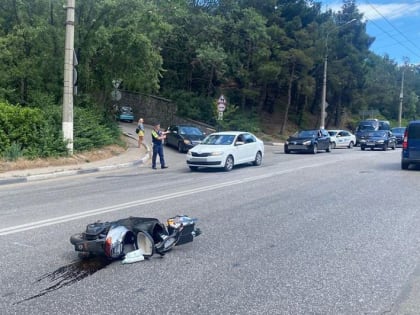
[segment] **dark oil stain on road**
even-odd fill
[[[104,257],[94,257],[94,258],[79,260],[65,266],[63,266],[50,273],[45,274],[36,280],[35,283],[42,283],[48,280],[50,285],[46,288],[40,291],[39,293],[14,303],[12,304],[19,304],[23,302],[28,301],[40,297],[64,287],[69,286],[87,277],[104,268],[112,262],[112,261]]]

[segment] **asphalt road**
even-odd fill
[[[337,149],[330,153],[284,155],[280,147],[267,146],[262,167],[241,166],[228,173],[211,170],[190,172],[185,163],[185,156],[170,148],[165,149],[169,169],[152,170],[149,165],[133,168],[0,187],[0,237],[2,258],[0,262],[0,309],[6,314],[419,314],[420,209],[417,196],[420,189],[419,170],[400,171],[400,150],[383,152]],[[98,260],[81,262],[69,242],[70,235],[83,231],[86,225],[97,220],[113,220],[129,216],[155,217],[163,221],[177,214],[186,214],[197,218],[203,233],[191,243],[177,247],[162,258],[154,257],[146,261],[128,265]]]

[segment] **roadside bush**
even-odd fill
[[[21,145],[15,142],[14,142],[4,151],[3,156],[3,158],[8,161],[15,161],[23,155]]]
[[[0,156],[9,160],[13,160],[21,156],[31,159],[41,157],[41,158],[63,156],[67,155],[67,151],[66,144],[63,140],[62,127],[62,106],[45,105],[42,109],[18,106],[0,102]],[[112,144],[122,144],[120,137],[121,133],[116,122],[108,119],[100,111],[87,108],[76,108],[74,110],[74,152],[83,151]]]
[[[177,106],[177,115],[204,122],[208,124],[217,126],[220,130],[242,130],[256,133],[260,131],[259,123],[259,119],[256,111],[248,112],[241,112],[238,107],[230,103],[226,108],[222,121],[217,120],[218,113],[217,112],[217,106],[214,98],[199,96],[191,92],[179,91],[174,92],[170,92],[165,95],[169,98],[173,99]]]
[[[77,151],[82,151],[114,144],[121,144],[120,139],[120,131],[117,123],[106,119],[104,115],[97,111],[87,108],[75,108],[74,125],[74,149]]]
[[[13,143],[18,144],[25,156],[25,151],[32,147],[36,146],[40,138],[40,132],[44,125],[43,117],[44,115],[40,109],[36,109],[10,105],[6,103],[0,103],[0,152],[2,155],[6,152],[10,152],[10,149]]]
[[[177,115],[195,120],[201,121],[210,124],[214,123],[213,109],[214,110],[213,106],[215,106],[214,99],[208,97],[198,96],[194,92],[176,91],[171,92],[167,92],[165,96],[173,100],[177,106]]]
[[[218,129],[223,130],[231,130],[248,131],[254,133],[260,132],[259,121],[258,116],[254,113],[244,113],[239,111],[238,107],[233,105],[228,105],[223,115],[223,120],[217,120],[216,122]],[[216,117],[218,116],[216,108],[214,112]]]

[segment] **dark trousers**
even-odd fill
[[[153,144],[152,164],[152,167],[155,168],[156,166],[156,161],[157,155],[159,155],[161,168],[162,167],[165,166],[165,163],[163,149],[163,145],[161,144]]]

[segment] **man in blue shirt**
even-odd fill
[[[156,170],[156,161],[157,155],[159,155],[161,168],[163,169],[167,168],[166,164],[165,163],[163,149],[163,141],[166,137],[166,132],[161,131],[160,128],[160,123],[155,123],[151,134],[152,136],[153,151],[152,158],[152,168]]]

